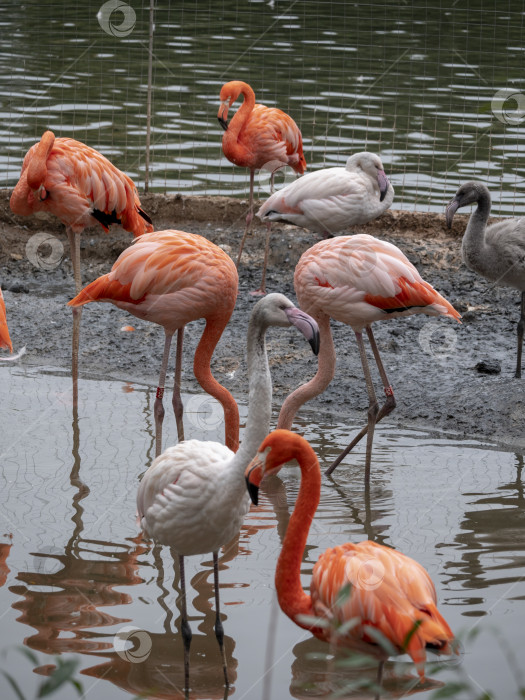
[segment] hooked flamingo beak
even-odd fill
[[[310,316],[296,307],[286,308],[285,311],[286,315],[290,323],[296,327],[304,336],[308,341],[312,349],[313,353],[317,356],[319,352],[320,344],[320,338],[318,325],[316,321]]]
[[[454,216],[457,210],[460,206],[460,201],[456,195],[449,203],[446,209],[446,223],[449,229],[451,228]]]
[[[245,472],[245,478],[248,492],[254,505],[258,505],[258,499],[259,489],[264,473],[264,462],[261,458],[261,454],[257,454],[248,466]]]
[[[378,183],[380,191],[380,201],[383,201],[387,193],[389,185],[389,181],[384,171],[385,170],[378,170]]]
[[[228,117],[228,111],[230,104],[229,100],[224,100],[226,101],[221,101],[217,117],[220,125],[226,131],[228,128],[227,115]]]

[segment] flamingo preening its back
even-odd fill
[[[173,401],[179,440],[183,440],[183,411],[180,390],[184,325],[194,320],[204,317],[206,325],[194,357],[194,373],[202,388],[221,403],[225,417],[225,444],[235,452],[239,446],[239,414],[237,405],[230,392],[213,377],[210,367],[212,354],[231,316],[236,302],[238,287],[237,270],[231,258],[219,247],[200,235],[172,230],[167,230],[142,235],[120,255],[110,271],[84,288],[68,305],[76,307],[95,301],[109,302],[139,318],[164,326],[165,336],[164,351],[154,409],[156,428],[156,457],[162,450],[163,394],[171,340],[177,329],[177,352]]]
[[[237,266],[239,265],[244,245],[253,217],[253,195],[255,171],[263,168],[271,172],[272,184],[275,171],[285,166],[290,166],[296,173],[301,174],[306,170],[306,163],[303,152],[301,131],[293,119],[280,109],[267,107],[261,104],[256,104],[254,91],[248,84],[241,81],[232,81],[223,85],[220,94],[219,122],[225,131],[222,138],[222,147],[225,157],[235,164],[250,169],[250,182],[249,209],[243,236],[238,253]],[[265,279],[269,248],[270,232],[268,227],[262,278],[260,288],[256,293],[265,294]],[[229,124],[227,120],[229,108],[242,93],[244,100]]]
[[[419,563],[394,549],[369,541],[356,544],[348,543],[326,550],[314,565],[309,596],[303,589],[301,581],[301,566],[310,527],[320,500],[321,475],[317,456],[307,441],[300,436],[285,430],[276,430],[264,439],[256,456],[246,470],[246,481],[253,502],[257,504],[259,486],[265,474],[276,474],[284,463],[296,459],[301,470],[301,483],[294,510],[290,519],[277,563],[275,582],[279,604],[284,613],[301,627],[309,630],[318,638],[336,645],[365,652],[379,659],[378,683],[380,684],[383,664],[390,654],[378,641],[377,632],[392,646],[395,653],[408,653],[415,663],[419,676],[423,679],[427,648],[450,655],[454,637],[448,625],[438,610],[435,588],[429,575]],[[312,617],[320,620],[318,627]]]
[[[395,408],[394,394],[382,362],[371,328],[372,322],[423,313],[433,316],[444,315],[459,321],[460,315],[430,284],[423,280],[416,269],[395,245],[364,234],[350,236],[341,236],[320,241],[302,255],[295,269],[294,286],[300,306],[318,321],[321,339],[318,370],[314,378],[291,393],[282,405],[277,427],[291,429],[293,419],[302,404],[325,391],[334,376],[336,363],[335,349],[330,328],[330,317],[348,325],[354,330],[358,346],[369,399],[368,421],[365,427],[333,463],[327,473],[331,472],[357,442],[367,433],[365,484],[368,489],[370,470],[374,425]],[[386,397],[385,403],[379,409],[361,333],[366,331],[382,381]]]
[[[476,203],[477,207],[470,217],[462,242],[462,258],[467,267],[480,274],[497,285],[515,288],[521,292],[521,311],[517,329],[518,339],[515,378],[521,378],[522,350],[525,325],[525,218],[509,218],[487,227],[491,206],[490,194],[484,183],[471,181],[460,187],[446,209],[446,220],[450,229],[456,209]]]
[[[188,665],[191,631],[187,622],[184,571],[184,556],[213,552],[216,607],[216,623],[215,630],[222,652],[226,685],[228,681],[223,645],[223,630],[219,612],[219,597],[217,560],[219,548],[227,543],[236,535],[249,508],[249,501],[244,482],[244,472],[270,426],[272,387],[265,340],[266,331],[271,326],[285,327],[294,326],[308,339],[314,352],[318,352],[318,330],[315,321],[298,309],[282,294],[270,294],[255,305],[250,318],[247,336],[247,358],[249,382],[249,405],[247,423],[244,437],[237,454],[217,442],[192,440],[185,441],[167,449],[149,467],[140,484],[137,496],[138,513],[143,530],[161,544],[170,545],[179,556],[182,596],[182,629],[185,652],[186,686],[188,678]]]
[[[392,205],[394,190],[385,173],[379,156],[368,152],[360,152],[349,157],[345,167],[331,167],[308,173],[272,194],[259,209],[256,215],[264,221],[279,221],[303,227],[321,234],[327,238],[340,231],[354,225],[364,224],[378,217]]]
[[[95,149],[71,138],[56,138],[53,132],[46,131],[39,142],[31,147],[25,156],[19,181],[13,190],[10,200],[10,208],[16,215],[27,216],[40,212],[47,212],[56,216],[65,224],[70,245],[76,292],[81,291],[80,250],[79,234],[87,227],[98,224],[107,232],[111,224],[120,224],[126,230],[137,236],[154,229],[150,218],[141,208],[136,188],[132,180]],[[76,405],[77,397],[79,333],[81,309],[73,309],[73,343],[72,356],[73,398]]]

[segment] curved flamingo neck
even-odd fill
[[[294,417],[302,405],[314,397],[324,392],[334,377],[336,364],[336,354],[330,327],[330,317],[324,313],[316,315],[314,319],[318,322],[320,335],[320,349],[318,357],[318,370],[314,377],[308,382],[300,386],[287,397],[282,406],[279,414],[277,428],[291,429]]]
[[[240,81],[236,81],[236,85],[240,89],[238,94],[242,94],[244,99],[242,104],[228,124],[228,127],[223,136],[223,148],[226,148],[232,157],[245,156],[245,150],[238,142],[239,136],[241,131],[248,119],[255,105],[255,94],[252,88],[247,84]]]
[[[491,279],[495,279],[494,274],[499,275],[494,268],[497,259],[491,259],[487,269],[486,249],[488,245],[485,239],[486,228],[491,208],[491,200],[489,190],[483,187],[478,189],[477,207],[472,213],[469,219],[462,241],[462,252],[464,259],[468,264],[472,265],[477,269],[486,270]],[[506,261],[502,261],[506,267]],[[507,268],[502,271],[503,275]]]
[[[208,319],[203,333],[194,355],[194,374],[199,383],[204,390],[219,401],[223,407],[225,420],[225,445],[235,452],[239,449],[239,412],[237,404],[231,393],[215,379],[211,372],[211,359],[216,346],[229,319],[229,316],[226,320]]]
[[[34,151],[27,169],[27,183],[32,190],[36,190],[44,183],[47,173],[47,160],[50,152],[53,147],[55,141],[55,137],[54,133],[50,131],[46,131]]]
[[[306,441],[294,435],[295,448],[290,451],[289,459],[295,458],[299,463],[301,471],[301,479],[299,492],[294,510],[291,516],[276,567],[275,582],[279,604],[284,613],[300,626],[306,629],[312,629],[309,625],[297,620],[297,615],[313,615],[312,598],[302,589],[301,578],[301,563],[311,523],[320,500],[321,482],[321,476],[318,461],[314,451]]]

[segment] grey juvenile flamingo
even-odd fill
[[[447,226],[451,227],[454,215],[458,208],[477,203],[477,207],[470,217],[462,242],[462,259],[466,266],[497,285],[512,287],[521,291],[521,311],[517,329],[518,336],[517,359],[515,378],[521,378],[522,350],[525,321],[525,218],[513,218],[487,226],[491,205],[491,198],[487,187],[481,182],[469,181],[460,187],[446,209]]]

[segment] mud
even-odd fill
[[[516,330],[520,308],[520,292],[506,288],[497,288],[465,268],[460,259],[461,236],[468,216],[456,214],[453,231],[447,230],[443,215],[391,210],[372,223],[352,229],[349,233],[367,232],[398,245],[425,278],[449,300],[462,315],[462,324],[420,315],[374,324],[374,331],[398,403],[388,420],[389,426],[415,426],[466,436],[482,437],[520,451],[525,445],[524,418],[525,380],[514,379],[516,356]],[[41,219],[13,217],[9,209],[9,192],[0,190],[0,281],[6,302],[10,332],[16,350],[25,344],[27,353],[20,363],[67,368],[70,362],[71,313],[66,305],[74,290],[67,240],[63,226],[50,216]],[[84,376],[101,376],[156,384],[163,344],[163,329],[136,319],[108,304],[92,304],[86,307],[82,319],[80,368]],[[144,209],[151,215],[157,229],[174,228],[203,234],[235,257],[243,230],[247,201],[222,197],[188,197],[151,194],[141,196]],[[248,315],[256,299],[248,293],[259,286],[266,228],[257,224],[248,240],[239,271],[240,283],[238,302],[231,321],[215,352],[212,367],[215,376],[237,397],[246,399],[247,382],[244,346]],[[365,419],[368,400],[352,329],[333,321],[332,327],[338,356],[337,376],[325,394],[303,407],[303,413],[315,411],[324,418],[346,417],[353,422]],[[316,372],[316,359],[292,328],[283,335],[272,329],[268,340],[276,410],[289,391],[311,377]],[[273,225],[266,290],[282,292],[294,300],[293,269],[301,254],[318,240],[318,235],[287,225]],[[119,253],[131,243],[131,235],[115,227],[109,234],[95,228],[84,232],[81,239],[82,272],[84,284],[109,270]],[[183,390],[199,391],[191,370],[193,353],[204,324],[196,322],[186,327]],[[501,364],[500,374],[482,373],[475,368],[481,361],[496,369]],[[35,233],[51,236],[35,249]],[[135,333],[121,330],[126,324],[135,327]],[[380,400],[383,392],[378,380],[376,386]]]

